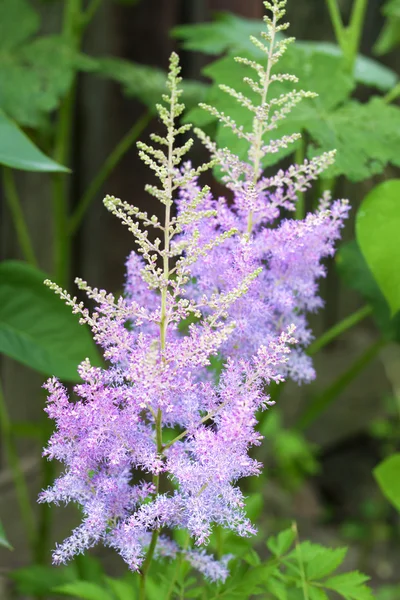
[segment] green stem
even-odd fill
[[[383,101],[387,104],[389,104],[395,100],[400,96],[400,83],[398,83],[383,97]]]
[[[150,544],[141,570],[141,574],[139,596],[139,600],[145,600],[146,596],[146,582],[148,573],[154,554],[159,534],[159,530],[153,530],[152,536]],[[162,411],[158,408],[156,420],[156,434],[157,450],[160,455],[163,449],[162,438]],[[158,494],[159,490],[159,475],[153,475],[153,483],[155,486],[155,494]]]
[[[305,196],[304,192],[297,192],[297,200],[295,210],[295,215],[296,219],[301,220],[305,218]],[[306,148],[306,144],[303,136],[299,143],[295,153],[295,163],[299,165],[303,164],[305,158]]]
[[[54,277],[61,286],[65,286],[68,281],[70,257],[70,247],[71,241],[68,232],[68,188],[63,174],[54,174],[53,179],[53,204],[54,226]],[[59,112],[55,138],[55,146],[54,159],[61,164],[69,163],[72,136],[71,135],[76,93],[76,74],[75,74],[68,94],[62,102]],[[64,7],[63,36],[67,38],[72,48],[76,50],[80,47],[83,31],[81,0],[66,0]]]
[[[364,23],[365,19],[368,0],[354,0],[353,6],[348,29],[350,35],[348,52],[349,68],[352,73],[354,69],[354,64],[359,50]]]
[[[348,369],[341,375],[326,389],[322,392],[316,395],[308,404],[306,409],[297,422],[296,427],[299,430],[303,430],[309,427],[332,403],[357,376],[379,352],[382,347],[387,343],[386,340],[380,339],[366,349],[364,353],[354,361]]]
[[[153,557],[158,538],[159,534],[159,530],[154,530],[152,536],[150,545],[144,562],[141,571],[142,575],[140,581],[139,600],[146,600],[146,583],[148,571]]]
[[[296,549],[297,560],[299,567],[301,577],[303,593],[304,600],[309,600],[308,586],[307,583],[304,565],[301,551],[300,542],[297,525],[296,523],[293,523],[292,528],[294,530],[296,537],[295,545]]]
[[[19,244],[24,257],[27,262],[34,266],[37,266],[37,260],[33,248],[28,228],[24,216],[21,205],[12,170],[8,168],[3,168],[3,183],[6,200],[11,213]]]
[[[344,53],[344,34],[345,30],[341,16],[339,6],[337,0],[326,0],[332,24],[335,34],[336,40]]]
[[[15,445],[11,428],[11,423],[1,385],[0,382],[0,429],[7,456],[7,461],[13,478],[17,500],[24,525],[28,542],[32,555],[34,555],[35,547],[36,534],[34,513],[31,506],[28,489],[24,475]]]
[[[91,22],[102,3],[102,0],[92,0],[85,11],[82,16],[82,23],[85,28],[90,22]]]
[[[187,550],[190,541],[190,537],[189,533],[187,533],[182,549],[183,551],[176,560],[176,567],[165,597],[165,600],[171,600],[172,595],[174,590],[175,584],[178,578],[179,572],[181,568],[184,558],[183,552]]]
[[[79,202],[70,220],[69,227],[69,232],[72,236],[79,227],[89,206],[100,189],[111,173],[132,145],[137,139],[151,120],[152,116],[151,111],[144,113],[140,118],[120,141],[109,155],[101,168],[89,185]]]
[[[354,326],[372,313],[373,311],[372,306],[366,305],[341,321],[325,332],[309,346],[306,353],[310,356],[315,355],[320,350],[343,333]]]

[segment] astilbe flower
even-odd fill
[[[281,371],[283,375],[299,382],[312,380],[315,376],[311,358],[305,352],[313,337],[307,322],[307,313],[316,311],[324,304],[318,294],[318,279],[326,274],[322,259],[334,255],[334,246],[348,212],[348,201],[340,200],[331,203],[328,192],[323,196],[316,211],[300,218],[285,218],[286,213],[297,210],[298,194],[304,193],[312,183],[334,160],[334,151],[279,171],[276,175],[267,178],[263,173],[263,161],[268,155],[297,141],[300,136],[296,134],[271,141],[270,137],[278,125],[298,102],[315,94],[301,90],[290,90],[276,97],[270,95],[275,83],[294,84],[299,80],[293,75],[273,73],[275,65],[293,39],[277,39],[276,34],[288,27],[287,23],[279,24],[285,12],[286,1],[274,0],[263,3],[272,16],[265,16],[267,31],[261,34],[266,44],[253,37],[251,42],[266,55],[265,65],[243,58],[235,58],[258,76],[243,79],[260,100],[258,106],[244,95],[225,85],[219,87],[254,115],[252,130],[248,132],[231,118],[214,107],[203,104],[203,108],[216,116],[223,125],[231,129],[239,139],[248,143],[248,156],[246,161],[240,159],[227,148],[220,149],[202,131],[196,131],[219,166],[223,182],[232,193],[233,199],[230,204],[223,198],[214,199],[209,192],[198,206],[199,211],[215,211],[215,215],[196,224],[199,234],[199,245],[206,245],[214,235],[235,228],[241,234],[230,238],[224,246],[215,248],[197,261],[193,268],[196,281],[194,293],[200,296],[203,289],[227,293],[244,273],[262,266],[262,272],[245,296],[237,299],[229,311],[236,324],[234,332],[223,345],[223,355],[251,356],[262,343],[267,343],[291,324],[295,324],[298,345]],[[185,211],[190,202],[199,195],[198,181],[194,178],[180,188],[179,209]],[[181,169],[184,180],[191,167],[189,163]]]
[[[77,283],[97,305],[92,314],[79,302],[54,284],[47,282],[92,329],[95,341],[103,348],[107,368],[93,367],[87,359],[78,367],[82,383],[75,386],[76,401],[70,398],[64,386],[56,379],[50,379],[45,386],[49,394],[47,413],[55,422],[56,428],[43,454],[64,463],[65,471],[40,497],[41,502],[75,502],[82,508],[82,522],[54,552],[54,563],[62,563],[100,542],[117,550],[132,570],[139,569],[147,553],[173,557],[179,550],[190,563],[214,580],[225,578],[227,557],[219,564],[201,550],[181,550],[159,532],[164,529],[185,528],[198,546],[208,542],[213,524],[218,524],[244,536],[256,531],[246,515],[243,495],[236,483],[241,477],[259,474],[262,465],[248,455],[249,448],[260,443],[261,437],[256,431],[256,413],[271,403],[264,391],[266,383],[282,380],[280,372],[294,340],[292,326],[258,346],[255,352],[242,357],[239,353],[227,359],[219,381],[215,382],[206,376],[211,356],[216,355],[228,341],[236,326],[230,310],[252,287],[261,269],[251,258],[253,243],[241,241],[235,270],[230,266],[224,277],[234,276],[229,289],[217,290],[203,285],[200,294],[191,294],[191,284],[199,259],[204,260],[219,248],[224,248],[238,231],[230,226],[220,231],[211,228],[204,243],[199,242],[205,222],[217,217],[217,208],[201,207],[210,193],[208,188],[197,188],[177,215],[173,215],[173,199],[179,189],[186,189],[209,165],[179,171],[179,164],[192,145],[191,139],[179,147],[175,139],[189,129],[188,125],[178,126],[176,120],[182,112],[178,58],[172,54],[167,85],[169,93],[157,110],[167,130],[166,137],[152,136],[159,148],[139,143],[140,155],[158,177],[160,186],[147,186],[147,190],[165,206],[164,222],[118,199],[108,196],[104,203],[133,233],[139,251],[130,255],[127,265],[126,298],[117,298],[103,290],[93,289],[78,278]],[[179,326],[183,320],[193,321],[185,335],[180,333]],[[154,227],[162,238],[150,241],[148,227]]]

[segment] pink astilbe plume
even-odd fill
[[[257,415],[273,403],[265,390],[270,382],[282,382],[287,375],[301,382],[313,378],[313,368],[304,350],[311,338],[305,315],[321,306],[316,282],[325,272],[320,260],[332,254],[348,205],[323,199],[318,211],[298,220],[282,218],[294,208],[298,192],[303,192],[333,158],[331,153],[268,178],[263,175],[262,156],[292,142],[294,137],[266,143],[263,134],[275,127],[286,102],[289,108],[309,93],[292,91],[273,114],[267,101],[270,67],[263,70],[260,107],[255,110],[253,132],[237,131],[249,141],[249,162],[241,161],[226,149],[220,150],[203,134],[199,134],[212,154],[212,162],[197,168],[183,160],[193,143],[191,138],[180,146],[177,142],[191,127],[177,123],[182,111],[178,56],[172,54],[164,104],[156,106],[167,135],[150,137],[156,146],[139,143],[139,155],[157,177],[158,184],[146,186],[146,191],[164,205],[164,217],[160,219],[109,195],[104,205],[128,227],[138,247],[128,256],[125,297],[116,297],[77,278],[76,283],[96,305],[92,313],[58,286],[48,282],[90,329],[107,362],[104,368],[93,367],[87,359],[78,367],[82,383],[75,386],[73,400],[58,379],[50,379],[45,386],[49,395],[46,411],[57,426],[43,454],[64,464],[64,472],[40,497],[40,502],[75,502],[82,509],[82,522],[54,552],[54,563],[62,563],[100,542],[117,550],[132,570],[146,569],[152,556],[175,558],[178,554],[213,581],[226,579],[228,555],[217,562],[200,547],[208,543],[214,524],[246,537],[257,531],[246,515],[245,499],[238,485],[240,478],[259,475],[262,465],[248,454],[263,439],[257,431]],[[222,170],[224,183],[233,192],[234,204],[212,197],[209,187],[198,185],[200,175],[218,162]],[[264,3],[274,18],[267,18],[268,61],[275,62],[288,42],[274,42],[284,2],[276,0]],[[166,533],[176,529],[186,529],[192,542],[181,549]],[[220,378],[210,377],[210,358],[223,356]],[[245,101],[232,90],[226,89],[234,98]],[[235,128],[222,114],[222,121]],[[150,228],[160,237],[149,235]]]
[[[162,529],[187,529],[196,546],[207,544],[214,523],[244,536],[253,534],[255,529],[246,515],[243,495],[237,483],[240,478],[259,474],[262,465],[248,456],[249,447],[260,444],[261,437],[256,431],[256,413],[266,408],[270,401],[264,390],[266,383],[282,380],[279,371],[287,360],[290,346],[294,343],[293,326],[259,347],[252,356],[228,358],[218,383],[212,382],[207,373],[211,357],[221,352],[235,328],[230,308],[250,290],[261,270],[248,259],[238,258],[235,276],[228,290],[201,289],[201,295],[189,293],[196,263],[218,248],[223,249],[238,232],[235,228],[212,232],[205,244],[199,244],[199,222],[216,216],[215,210],[201,209],[201,202],[209,193],[208,188],[199,189],[185,208],[181,206],[178,214],[173,214],[173,192],[196,178],[208,165],[182,173],[175,167],[192,143],[177,148],[175,138],[187,130],[187,125],[177,128],[175,121],[184,108],[179,102],[179,69],[177,56],[173,54],[168,82],[170,95],[164,97],[167,107],[159,106],[160,117],[168,129],[166,138],[153,137],[153,141],[169,148],[166,153],[145,144],[139,144],[141,157],[157,173],[161,186],[146,189],[166,206],[164,223],[113,197],[106,197],[105,204],[134,234],[138,250],[127,259],[126,297],[118,299],[103,290],[93,289],[79,278],[76,283],[97,304],[93,314],[56,285],[50,284],[90,328],[108,363],[106,368],[93,367],[87,360],[78,368],[82,383],[73,388],[78,401],[72,401],[61,383],[52,378],[46,385],[49,395],[47,414],[55,421],[56,429],[44,453],[49,458],[64,462],[65,470],[52,487],[42,492],[39,500],[50,502],[75,502],[82,508],[82,522],[54,553],[54,563],[64,562],[100,542],[116,549],[133,571],[140,568],[149,546],[161,555],[165,538],[155,545]],[[201,550],[187,549],[185,557],[212,579],[226,577],[226,561],[218,565]],[[152,225],[164,239],[149,240],[146,229]],[[178,330],[182,320],[193,321],[184,335]],[[242,253],[247,257],[249,251],[244,242]],[[166,442],[165,430],[170,432]]]

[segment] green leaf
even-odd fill
[[[309,600],[329,600],[328,596],[327,595],[323,589],[314,587],[313,586],[309,586],[308,588]]]
[[[220,12],[215,15],[215,20],[210,23],[204,23],[188,25],[183,25],[176,27],[172,30],[172,36],[183,41],[182,46],[185,50],[198,51],[208,54],[217,55],[229,51],[255,50],[254,46],[249,39],[249,35],[260,36],[261,31],[265,31],[265,25],[261,19],[248,19],[226,12]]]
[[[395,598],[400,598],[400,585],[391,585],[387,586],[383,586],[383,587],[378,589],[376,596],[376,600],[392,600]]]
[[[57,108],[61,100],[69,90],[74,72],[77,68],[77,54],[66,38],[57,35],[43,36],[32,39],[39,27],[39,17],[26,0],[2,0],[0,7],[1,36],[0,41],[0,108],[20,124],[31,127],[39,127],[43,125],[47,114]]]
[[[275,83],[271,86],[270,97],[277,97],[281,94],[289,92],[295,87],[319,93],[316,99],[303,101],[282,123],[278,128],[265,137],[266,141],[310,129],[309,127],[326,129],[325,122],[336,108],[348,98],[354,86],[352,78],[344,73],[341,58],[324,52],[311,52],[293,45],[280,60],[275,70],[284,73],[296,74],[300,80],[299,84]],[[253,118],[253,114],[234,100],[219,88],[219,84],[223,83],[246,95],[252,102],[259,103],[259,98],[244,81],[244,77],[253,76],[252,69],[235,61],[233,56],[227,56],[207,66],[204,70],[204,74],[212,79],[213,83],[206,97],[206,102],[229,116],[247,131],[251,131]],[[216,143],[221,147],[227,146],[242,159],[246,159],[249,145],[246,140],[238,139],[231,129],[217,124]],[[186,116],[186,121],[193,122],[202,128],[216,121],[215,117],[210,116],[206,111],[196,108]],[[264,161],[264,166],[272,165],[295,150],[297,144],[290,144],[288,148],[268,156]],[[249,53],[243,53],[249,58],[264,64],[266,60]],[[328,136],[323,149],[335,149],[334,140],[330,141]],[[335,85],[331,86],[334,79]]]
[[[317,580],[325,577],[337,569],[343,562],[347,552],[347,548],[339,548],[335,549],[327,548],[322,548],[320,552],[316,555],[314,559],[306,565],[306,572],[308,580]]]
[[[39,16],[27,0],[3,0],[0,4],[0,46],[2,52],[12,50],[38,31],[40,24]]]
[[[75,557],[75,562],[79,576],[78,578],[87,581],[95,582],[100,581],[103,577],[103,569],[101,563],[98,559],[93,556],[89,554],[80,554]]]
[[[124,579],[118,579],[107,577],[105,579],[110,589],[117,600],[131,600],[134,598],[132,581],[128,581]]]
[[[163,70],[153,67],[137,64],[133,62],[117,58],[107,58],[93,59],[86,57],[87,64],[83,67],[88,71],[104,77],[110,78],[118,82],[122,85],[124,93],[129,97],[134,97],[138,99],[152,110],[155,110],[155,105],[160,102],[161,97],[166,91],[166,82],[167,74]],[[194,106],[204,98],[207,86],[200,82],[187,80],[182,82],[181,86],[183,90],[182,99],[187,108]]]
[[[382,55],[387,53],[394,49],[400,42],[400,4],[399,0],[390,0],[384,4],[383,12],[387,18],[383,28],[374,47],[374,52],[378,55]]]
[[[382,461],[373,471],[374,476],[378,483],[381,490],[387,499],[400,511],[400,453],[396,453]]]
[[[356,241],[352,241],[340,246],[336,256],[336,263],[338,271],[344,282],[348,287],[358,292],[373,308],[373,316],[383,336],[386,340],[400,341],[400,313],[393,318],[391,318],[389,306],[373,276],[369,269]]]
[[[104,587],[88,581],[72,581],[72,582],[54,587],[52,591],[55,593],[70,596],[84,600],[115,600],[113,594],[105,589]]]
[[[324,582],[324,587],[335,591],[347,600],[374,600],[371,590],[363,584],[370,578],[356,571],[355,571],[344,574],[338,575],[329,579]]]
[[[77,365],[87,357],[96,365],[101,364],[94,344],[87,328],[80,326],[76,315],[50,290],[43,284],[46,274],[24,263],[16,261],[4,261],[0,266],[0,351],[20,362],[46,375],[53,375],[65,380],[78,381]]]
[[[372,87],[374,87],[384,92],[388,91],[394,87],[398,80],[398,76],[396,72],[377,61],[368,57],[358,54],[356,60],[354,70],[354,77],[357,82]],[[312,53],[314,52],[323,53],[341,58],[343,58],[343,53],[338,45],[330,42],[296,41],[295,46],[306,50]],[[324,77],[328,80],[329,77]]]
[[[172,35],[183,41],[182,46],[185,50],[194,51],[200,51],[207,54],[218,55],[226,52],[235,53],[246,51],[258,56],[258,52],[249,39],[250,34],[260,38],[260,33],[266,29],[262,19],[248,19],[224,12],[217,14],[214,22],[177,26],[172,31]],[[357,82],[385,91],[390,90],[396,83],[398,79],[396,72],[375,60],[362,55],[357,55],[355,64],[354,77]],[[330,42],[296,41],[294,48],[306,50],[310,53],[323,53],[341,58],[344,56],[338,45]],[[323,77],[327,81],[332,81],[330,73],[326,72]],[[400,29],[397,22],[397,42],[400,38]]]
[[[288,596],[287,595],[287,590],[285,584],[280,581],[276,578],[270,577],[266,584],[266,589],[272,596],[278,600],[287,600]]]
[[[296,534],[293,528],[289,528],[281,532],[276,536],[271,536],[267,541],[267,546],[270,551],[276,556],[281,556],[285,554],[290,548],[294,542]]]
[[[317,155],[326,150],[335,148],[337,152],[335,164],[325,174],[333,176],[344,175],[349,179],[356,182],[382,172],[388,163],[400,166],[400,155],[398,151],[400,140],[400,109],[396,106],[391,106],[385,103],[383,99],[375,97],[365,104],[354,101],[350,102],[328,114],[309,111],[301,116],[305,122],[305,127],[315,144],[314,148],[310,149],[309,156]]]
[[[400,228],[400,179],[394,179],[379,184],[368,193],[358,211],[356,221],[356,234],[359,245],[369,267],[387,300],[393,315],[400,309],[400,248],[398,242],[398,236]]]
[[[49,595],[52,589],[56,586],[76,580],[76,571],[74,565],[70,565],[67,567],[50,567],[42,565],[32,565],[14,571],[10,573],[10,577],[16,584],[16,591],[23,596],[45,596]]]
[[[0,523],[0,547],[4,547],[10,550],[13,550],[13,548],[9,542],[6,536],[5,531],[3,527],[1,520]]]
[[[4,113],[0,109],[0,164],[17,169],[29,171],[50,172],[68,172],[69,170],[54,161],[43,154],[32,142],[18,127],[12,120],[8,119]]]

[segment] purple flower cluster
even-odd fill
[[[263,179],[252,207],[253,221],[251,230],[246,237],[250,209],[243,201],[244,194],[238,196],[235,189],[233,200],[229,205],[224,198],[214,199],[210,192],[205,196],[199,210],[215,210],[215,216],[200,221],[197,225],[199,232],[199,245],[207,245],[217,231],[227,231],[235,227],[242,235],[231,237],[223,246],[215,248],[197,261],[192,270],[196,278],[192,293],[200,296],[207,289],[226,293],[236,285],[239,278],[259,267],[262,271],[244,297],[239,297],[232,307],[230,313],[235,322],[235,329],[221,348],[225,357],[237,355],[250,357],[260,345],[271,341],[291,324],[295,325],[298,344],[291,352],[288,362],[282,366],[281,374],[299,383],[311,381],[315,376],[311,358],[306,353],[305,349],[314,338],[307,324],[307,312],[314,312],[324,304],[318,294],[318,279],[325,275],[325,268],[321,260],[334,254],[334,244],[340,236],[340,232],[349,209],[347,201],[339,200],[331,204],[326,193],[315,213],[309,213],[304,219],[282,218],[282,211],[295,211],[296,198],[294,177],[298,175],[300,167],[296,166],[287,172],[280,171],[275,178]],[[180,189],[179,210],[185,210],[187,205],[200,192],[197,181],[193,180]],[[302,165],[305,174],[302,179],[300,189],[305,189],[307,183],[320,172],[315,161]],[[324,165],[329,157],[318,158],[320,165]],[[220,166],[223,170],[226,164],[221,162]]]
[[[317,279],[325,273],[320,261],[331,254],[348,208],[344,202],[336,202],[329,208],[325,197],[317,211],[301,219],[283,219],[284,211],[294,210],[298,192],[303,192],[333,158],[332,154],[293,167],[270,178],[263,177],[262,157],[276,147],[262,144],[264,122],[269,123],[265,98],[255,117],[247,164],[225,150],[218,150],[206,136],[199,134],[211,151],[213,161],[196,169],[181,160],[192,146],[192,139],[179,146],[177,141],[190,127],[176,124],[182,111],[178,57],[172,54],[164,104],[157,107],[166,129],[166,137],[150,136],[157,147],[141,143],[138,153],[159,179],[159,184],[145,189],[165,206],[163,221],[109,195],[104,204],[132,232],[138,249],[128,257],[125,296],[117,298],[78,279],[77,284],[97,305],[93,313],[53,283],[48,283],[92,330],[95,341],[102,349],[108,366],[95,368],[86,360],[78,367],[82,383],[74,387],[74,401],[60,382],[53,378],[46,385],[49,395],[47,413],[57,426],[43,455],[64,462],[65,471],[50,488],[42,492],[39,501],[77,503],[83,512],[82,522],[54,552],[54,563],[64,562],[100,542],[117,550],[132,570],[139,570],[147,553],[174,558],[178,553],[212,580],[225,580],[227,557],[219,563],[201,549],[179,547],[161,532],[185,528],[197,547],[206,545],[215,523],[245,537],[256,531],[246,514],[243,494],[236,483],[243,477],[259,475],[262,465],[249,456],[249,450],[263,439],[256,430],[258,412],[273,404],[264,389],[271,381],[280,382],[287,376],[302,382],[313,378],[313,369],[303,349],[311,339],[305,315],[322,305],[317,293]],[[199,187],[199,175],[219,161],[226,186],[233,192],[234,204],[213,198],[208,187]],[[274,18],[266,20],[272,48],[283,1],[266,3]],[[223,356],[222,372],[217,381],[209,375],[210,357]],[[291,352],[294,330],[300,345]],[[150,227],[160,238],[147,235]],[[182,323],[189,324],[182,333]]]

